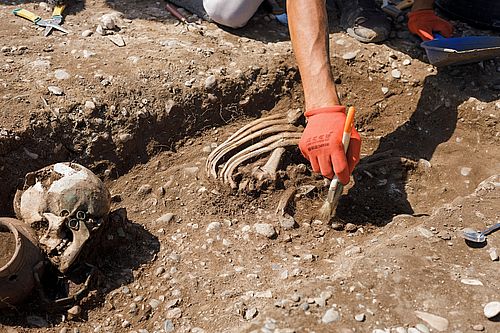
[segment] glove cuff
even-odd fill
[[[335,105],[337,106],[326,107],[314,109],[307,110],[304,115],[307,119],[308,118],[315,115],[320,114],[328,113],[341,112],[345,113],[345,106],[339,105]]]
[[[432,15],[433,15],[434,17],[435,13],[433,9],[419,9],[421,10],[412,11],[407,14],[408,18],[411,19],[415,19],[420,17]]]

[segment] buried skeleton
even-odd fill
[[[87,276],[84,280],[83,289],[72,296],[66,295],[61,299],[50,299],[47,295],[42,284],[44,272],[54,272],[62,278],[76,271],[79,257],[82,252],[95,238],[99,237],[99,231],[108,223],[111,203],[109,191],[98,177],[85,167],[74,163],[58,163],[26,175],[23,187],[17,191],[14,201],[14,209],[19,220],[6,218],[1,219],[2,234],[10,235],[15,242],[6,243],[16,247],[8,252],[13,256],[1,269],[0,278],[10,282],[0,284],[1,307],[13,306],[24,299],[33,287],[37,288],[43,302],[55,305],[71,305],[73,300],[81,296],[88,286],[93,273],[93,266],[88,265]]]

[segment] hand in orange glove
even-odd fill
[[[447,21],[437,16],[432,9],[423,9],[408,13],[408,27],[410,31],[414,34],[416,34],[425,41],[426,40],[434,40],[433,32],[437,32],[446,37],[451,37],[453,30],[453,26]]]
[[[314,172],[320,172],[324,176],[331,179],[336,174],[342,184],[346,185],[349,181],[350,175],[359,161],[360,157],[361,140],[357,131],[353,128],[347,154],[345,154],[342,142],[342,136],[346,117],[344,105],[310,110],[305,113],[308,121],[305,129],[299,143],[299,147],[304,157],[310,161],[312,168]]]

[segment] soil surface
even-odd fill
[[[72,32],[66,36],[56,32],[45,38],[41,29],[11,13],[18,5],[49,18],[50,12],[38,1],[2,2],[0,14],[0,168],[0,215],[14,216],[12,201],[26,174],[56,162],[71,161],[85,165],[102,178],[112,193],[114,213],[102,233],[86,246],[73,270],[64,276],[48,266],[42,281],[49,301],[76,294],[92,271],[89,290],[75,303],[60,307],[46,306],[36,292],[26,303],[0,314],[0,332],[199,332],[416,332],[500,332],[498,316],[488,320],[482,311],[487,303],[500,301],[499,262],[500,234],[492,233],[485,244],[473,246],[462,239],[463,228],[482,230],[500,221],[500,90],[500,59],[440,69],[428,64],[417,39],[397,23],[389,40],[383,44],[360,44],[343,32],[333,14],[330,35],[332,68],[342,102],[357,107],[356,126],[363,140],[362,158],[340,200],[334,221],[321,221],[317,216],[328,188],[320,175],[313,174],[296,146],[287,146],[275,181],[249,186],[252,171],[266,162],[266,156],[252,159],[236,170],[233,178],[243,189],[239,191],[206,174],[205,163],[210,153],[241,127],[263,116],[281,114],[303,107],[302,92],[287,29],[260,11],[244,30],[226,30],[204,21],[199,28],[180,26],[159,1],[94,0],[77,2],[66,9],[64,26]],[[457,35],[494,34],[454,22]],[[277,208],[286,196],[291,200],[286,210],[295,223],[284,223]],[[111,17],[117,26],[100,34],[95,28]]]
[[[0,244],[3,244],[0,248],[0,267],[2,267],[6,265],[10,260],[15,252],[16,244],[14,236],[11,232],[0,231]]]

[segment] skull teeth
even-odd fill
[[[56,251],[59,253],[65,252],[63,250],[65,249],[70,242],[69,243],[69,239],[63,239],[60,244],[56,247]]]

